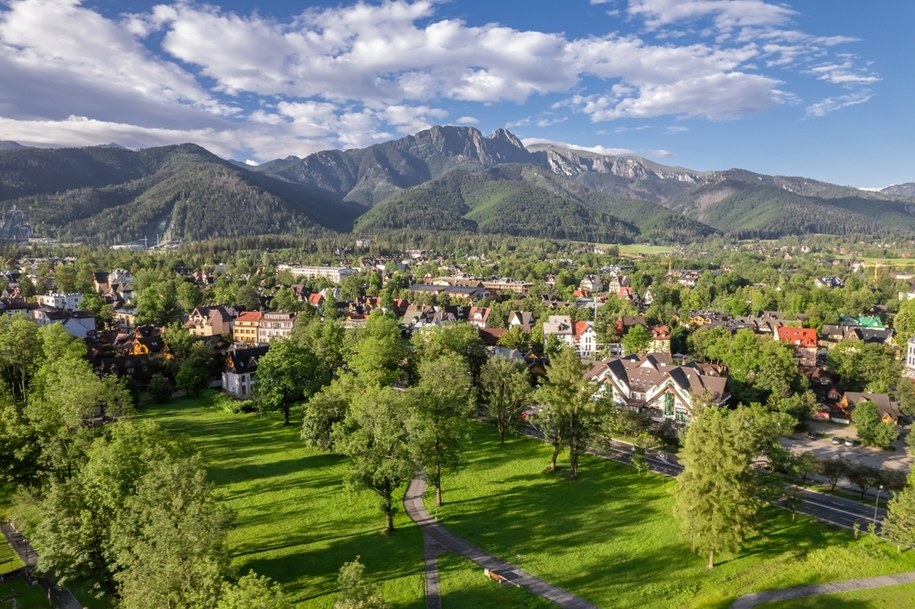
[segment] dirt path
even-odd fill
[[[498,573],[511,583],[517,585],[566,609],[598,609],[594,605],[526,572],[511,564],[501,560],[455,535],[429,515],[422,501],[426,490],[426,482],[424,478],[416,478],[411,483],[404,498],[405,511],[417,524],[422,530],[427,550],[426,556],[427,608],[432,609],[429,598],[433,594],[437,603],[434,607],[440,607],[437,567],[433,566],[435,583],[434,590],[430,590],[430,564],[428,551],[430,542],[437,544],[440,548],[457,553],[477,563],[482,567]]]
[[[915,582],[915,572],[835,582],[776,590],[757,592],[740,597],[731,605],[729,609],[751,609],[762,603],[800,598],[858,590],[891,586]]]

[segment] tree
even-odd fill
[[[345,482],[352,488],[369,490],[378,495],[385,520],[384,533],[389,534],[394,531],[393,517],[397,503],[393,498],[394,492],[414,475],[416,468],[409,449],[406,428],[406,418],[409,408],[406,394],[395,391],[392,387],[376,387],[360,392],[352,397],[345,420],[334,427],[334,442],[337,450],[349,458],[350,470]]]
[[[677,496],[675,514],[693,550],[708,553],[708,569],[714,568],[716,552],[733,552],[738,550],[747,538],[759,529],[757,515],[763,504],[762,499],[776,494],[777,480],[758,461],[768,461],[772,452],[780,450],[777,439],[785,423],[784,415],[773,414],[756,405],[751,407],[742,406],[732,412],[714,408],[702,409],[691,421],[680,456],[684,469],[677,480]]]
[[[364,575],[365,568],[358,556],[351,562],[345,563],[340,569],[338,579],[338,587],[340,591],[340,596],[334,605],[334,609],[388,609],[389,605],[378,595],[374,586],[367,582]]]
[[[531,387],[528,373],[523,363],[499,356],[494,356],[482,367],[480,382],[481,394],[487,418],[495,424],[500,438],[500,443],[504,443],[506,433],[519,428],[521,420],[520,415],[531,393]]]
[[[425,469],[429,480],[435,489],[436,506],[442,506],[442,474],[444,469],[456,469],[460,464],[462,450],[469,439],[468,424],[473,411],[470,371],[464,361],[455,354],[446,354],[434,359],[426,359],[419,365],[420,380],[417,386],[411,391],[412,407],[407,423],[410,447],[415,463]]]
[[[188,459],[168,460],[151,464],[150,469],[138,482],[135,494],[127,498],[124,510],[120,512],[113,523],[111,548],[122,609],[160,609],[164,607],[213,607],[219,596],[228,567],[229,554],[226,547],[226,536],[231,514],[215,500],[200,458],[195,456]]]
[[[896,389],[896,393],[899,403],[901,412],[910,417],[915,416],[915,381],[905,377],[899,379]]]
[[[907,300],[900,304],[899,309],[893,320],[893,326],[898,344],[903,345],[907,344],[908,339],[915,335],[915,301],[911,300]]]
[[[882,421],[876,404],[866,400],[856,405],[852,414],[852,420],[856,427],[858,437],[864,444],[877,446],[889,449],[899,434],[896,423]]]
[[[867,490],[880,484],[882,480],[880,469],[868,466],[868,465],[857,463],[849,466],[845,474],[848,480],[859,489],[861,499],[863,499]]]
[[[365,327],[359,330],[355,337],[353,348],[346,358],[346,363],[349,369],[354,372],[361,387],[373,386],[377,387],[390,386],[404,377],[403,363],[407,353],[406,346],[400,334],[400,328],[396,319],[376,310],[368,318]]]
[[[835,491],[838,481],[847,474],[848,468],[847,464],[843,460],[836,458],[832,458],[821,461],[819,466],[818,473],[822,474],[827,480],[830,485],[831,491]]]
[[[201,290],[194,282],[188,281],[181,281],[177,283],[176,292],[177,301],[184,311],[188,313],[203,302],[203,296]]]
[[[199,341],[191,347],[190,351],[179,365],[178,372],[175,378],[177,388],[184,391],[190,396],[196,395],[211,382],[216,374],[218,361],[214,349]]]
[[[624,351],[627,355],[632,354],[646,353],[651,343],[652,337],[651,331],[643,325],[636,325],[628,330],[622,338],[622,343]]]
[[[806,484],[809,475],[818,471],[819,466],[819,462],[813,453],[804,451],[794,458],[794,470],[801,475],[801,485]]]
[[[137,323],[142,324],[150,324],[158,326],[164,326],[180,319],[182,310],[177,297],[175,282],[170,280],[159,280],[143,286],[136,298],[137,310]]]
[[[115,592],[114,571],[111,554],[112,542],[111,526],[122,512],[129,497],[133,496],[140,481],[157,464],[190,457],[187,445],[162,431],[157,425],[149,421],[138,423],[122,421],[109,426],[109,436],[96,439],[88,449],[86,463],[73,477],[59,481],[52,480],[40,506],[42,518],[31,538],[40,554],[39,567],[42,571],[55,573],[63,582],[79,578],[90,578],[103,593]]]
[[[888,514],[883,523],[883,532],[886,537],[896,543],[898,547],[915,547],[915,472],[910,472],[905,487],[894,495],[887,505]]]
[[[418,356],[420,360],[437,358],[448,352],[453,353],[462,358],[468,367],[474,381],[478,380],[480,372],[488,357],[478,331],[475,327],[466,322],[460,322],[428,328],[414,335],[413,343],[414,351]]]
[[[327,386],[323,388],[307,401],[303,409],[303,419],[301,437],[308,446],[324,451],[333,451],[335,447],[333,430],[335,426],[345,420],[350,399],[358,390],[354,376],[348,372],[335,379]]]
[[[246,575],[240,578],[237,583],[229,584],[224,584],[219,600],[216,604],[215,609],[292,609],[292,603],[277,584],[265,576],[258,576],[253,570]]]
[[[592,400],[593,388],[583,377],[583,366],[576,353],[570,348],[563,346],[547,368],[547,377],[535,392],[535,397],[543,406],[537,417],[545,436],[554,445],[549,469],[555,469],[558,456],[563,448],[568,448],[570,465],[569,478],[578,478],[578,466],[580,454],[589,446],[591,440],[600,427],[601,415],[604,409],[602,401]]]
[[[315,355],[306,347],[285,338],[272,341],[268,352],[259,359],[257,369],[257,381],[254,392],[256,401],[262,411],[280,411],[283,415],[283,426],[290,424],[290,410],[293,403],[310,398],[326,381],[328,376]]]

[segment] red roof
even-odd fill
[[[238,315],[235,322],[257,322],[261,320],[262,316],[262,312],[252,311],[244,312]]]
[[[811,328],[780,326],[778,329],[778,339],[782,342],[797,346],[810,347],[816,348],[817,344],[817,337],[816,330]]]
[[[574,324],[573,333],[574,336],[580,336],[584,334],[589,328],[588,322],[583,321],[579,321]]]
[[[323,294],[319,293],[313,293],[308,296],[308,302],[313,305],[319,305],[323,303],[324,298]]]

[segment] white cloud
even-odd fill
[[[538,144],[543,144],[602,155],[609,156],[631,156],[636,155],[636,151],[626,148],[610,148],[599,145],[593,146],[585,146],[547,139],[541,138],[526,138],[521,141],[526,146],[530,146]]]
[[[559,33],[524,31],[494,23],[477,26],[458,19],[438,19],[439,0],[394,0],[310,9],[287,19],[232,12],[215,6],[182,1],[111,19],[76,0],[8,0],[0,5],[0,112],[8,139],[77,145],[116,141],[131,147],[194,140],[228,157],[236,150],[255,161],[334,147],[361,146],[447,121],[449,102],[460,101],[489,105],[504,102],[522,103],[553,94],[549,111],[526,110],[530,115],[507,124],[544,129],[568,120],[571,111],[586,113],[594,122],[671,116],[728,119],[765,111],[793,98],[785,77],[789,71],[846,91],[807,107],[811,117],[868,99],[859,91],[880,77],[856,57],[833,49],[854,40],[844,36],[816,37],[790,28],[794,11],[762,0],[592,0],[592,4],[624,6],[630,22],[644,22],[652,35],[595,35],[574,39]],[[458,124],[479,124],[477,116],[458,117]],[[688,45],[675,35],[689,33]],[[86,121],[67,120],[71,115],[87,117]],[[570,97],[556,103],[556,94]]]
[[[629,15],[642,17],[649,28],[653,29],[683,21],[691,21],[708,17],[712,17],[717,28],[724,29],[752,26],[776,26],[788,23],[796,12],[784,6],[758,0],[630,0],[628,10]]]
[[[843,108],[864,103],[871,99],[872,95],[870,91],[861,91],[834,97],[829,97],[810,105],[806,109],[807,116],[817,117],[821,117],[827,114]]]
[[[665,129],[665,133],[668,134],[673,135],[690,131],[691,130],[687,127],[676,125],[672,125],[674,126],[669,126]]]

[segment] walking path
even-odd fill
[[[404,499],[405,511],[423,531],[426,563],[426,583],[427,609],[438,609],[440,605],[440,594],[438,586],[438,576],[434,558],[430,561],[430,544],[436,544],[439,548],[457,553],[498,574],[511,583],[524,588],[537,595],[547,599],[566,609],[597,609],[597,607],[566,591],[534,576],[515,566],[499,559],[455,535],[429,515],[422,500],[427,486],[424,478],[416,477],[410,484]],[[434,572],[430,574],[430,565]],[[435,599],[430,602],[430,596]]]
[[[38,559],[38,554],[25,538],[10,522],[0,521],[0,531],[26,566],[28,572],[36,566]],[[49,601],[53,601],[54,605],[59,609],[83,609],[83,607],[67,588],[57,586],[55,581],[45,578],[37,578],[43,589],[49,591]]]
[[[763,603],[801,598],[805,597],[882,587],[911,583],[915,583],[915,572],[898,574],[813,585],[777,590],[758,592],[746,595],[739,598],[731,605],[729,609],[751,609]]]

